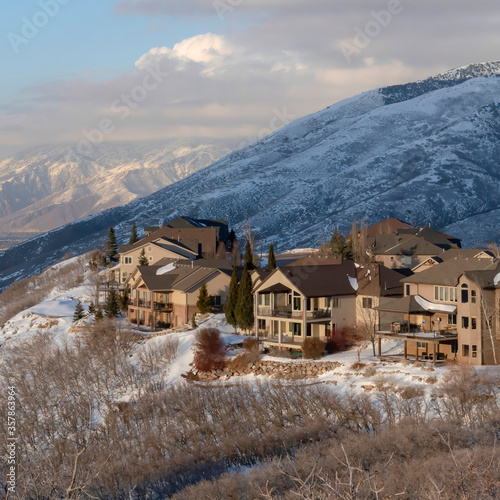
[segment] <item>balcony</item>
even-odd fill
[[[308,311],[307,314],[307,318],[311,320],[324,319],[329,319],[333,316],[331,310],[319,309],[318,310],[312,311]]]
[[[395,337],[421,339],[456,339],[458,335],[457,330],[455,326],[448,326],[442,329],[429,329],[428,331],[421,325],[413,324],[409,324],[406,322],[395,322],[388,324],[381,324],[377,329],[376,333],[380,335],[387,336],[395,335]]]
[[[172,303],[154,302],[153,307],[154,305],[154,310],[161,311],[172,311],[173,309],[173,305]]]

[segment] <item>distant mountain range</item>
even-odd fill
[[[23,240],[109,208],[122,205],[155,192],[215,162],[236,148],[237,141],[170,140],[166,141],[127,143],[104,143],[95,146],[89,155],[79,154],[76,148],[69,146],[44,146],[24,151],[11,158],[0,161],[0,249],[3,240],[5,247],[9,240]]]
[[[293,247],[310,247],[327,240],[336,224],[346,231],[354,218],[365,217],[368,224],[392,216],[417,225],[427,224],[463,238],[467,246],[500,236],[500,62],[469,65],[422,81],[370,91],[338,103],[317,113],[295,121],[253,145],[229,155],[210,166],[145,198],[65,226],[0,254],[0,286],[52,263],[69,250],[82,252],[102,242],[110,225],[116,226],[118,234],[125,239],[134,220],[139,225],[181,215],[208,218],[225,218],[235,230],[250,221],[267,245],[271,241],[281,250]]]

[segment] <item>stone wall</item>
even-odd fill
[[[262,375],[279,379],[289,379],[294,380],[315,378],[337,368],[342,363],[334,362],[311,361],[293,362],[258,361],[257,363],[251,364],[244,369],[237,371],[227,370],[215,370],[211,372],[198,372],[197,379],[204,381],[214,381],[219,379],[252,374],[257,375]]]

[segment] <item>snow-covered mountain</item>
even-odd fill
[[[114,225],[123,238],[127,237],[132,220],[141,224],[179,215],[224,218],[237,229],[249,220],[267,242],[273,241],[280,250],[297,246],[310,247],[328,239],[335,224],[346,230],[354,218],[365,216],[368,224],[392,216],[417,224],[431,223],[434,227],[456,233],[469,245],[497,237],[500,217],[500,62],[470,65],[423,81],[370,91],[338,103],[324,110],[293,122],[253,145],[231,154],[207,168],[148,197],[58,229],[10,250],[0,255],[0,285],[30,273],[53,262],[68,250],[83,251],[102,241],[109,226]]]
[[[48,146],[33,148],[0,162],[0,238],[8,236],[23,239],[25,234],[33,236],[56,228],[86,216],[100,212],[109,208],[126,204],[138,198],[146,196],[184,178],[192,173],[213,163],[235,149],[237,143],[233,141],[172,140],[163,142],[105,143],[94,146],[88,155],[80,154],[75,146]]]

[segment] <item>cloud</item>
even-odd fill
[[[62,79],[24,90],[20,99],[0,108],[0,145],[25,144],[82,140],[85,131],[93,131],[104,118],[112,121],[113,133],[105,134],[104,141],[189,136],[240,138],[255,137],[274,119],[273,109],[285,109],[298,118],[369,89],[424,78],[445,70],[472,62],[498,59],[497,48],[500,43],[498,27],[500,16],[496,1],[484,0],[480,9],[471,7],[470,0],[412,0],[400,0],[402,11],[394,15],[366,45],[348,60],[342,50],[342,43],[353,41],[380,12],[388,9],[389,0],[371,0],[368,4],[359,0],[220,0],[233,7],[219,25],[209,24],[214,32],[200,34],[167,46],[153,47],[136,60],[131,59],[129,71],[107,78],[84,74],[74,78]],[[121,0],[116,7],[119,14],[148,15],[161,22],[160,16],[212,16],[219,23],[213,0],[185,0],[178,2],[159,0]],[[145,78],[149,88],[154,82],[148,72],[151,68],[165,75],[155,88],[143,92]],[[127,98],[132,103],[125,112]]]

